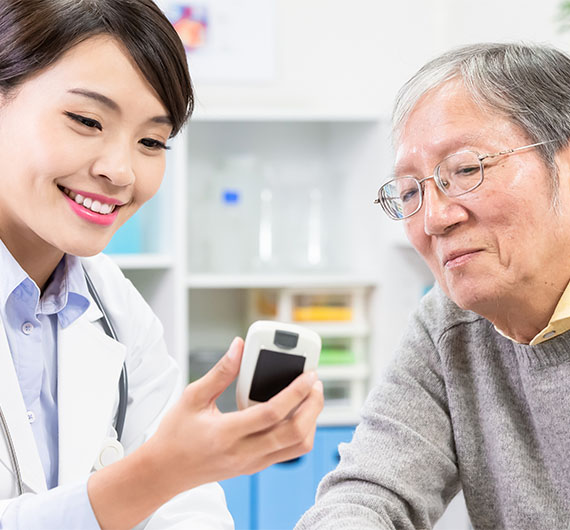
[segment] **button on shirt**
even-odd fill
[[[58,414],[57,391],[57,327],[65,328],[79,318],[89,307],[89,296],[81,262],[77,257],[65,255],[52,275],[43,294],[35,283],[20,266],[0,239],[0,314],[5,330],[16,373],[45,474],[48,490],[58,485]],[[0,521],[0,528],[4,528],[10,511],[10,507]],[[74,490],[73,494],[85,497],[85,493]],[[69,499],[60,499],[64,503]]]

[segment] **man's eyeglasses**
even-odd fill
[[[391,219],[398,220],[409,218],[420,210],[423,204],[424,188],[424,182],[433,178],[438,188],[448,197],[457,197],[474,190],[482,184],[484,177],[484,160],[510,154],[551,142],[551,140],[489,154],[482,155],[474,151],[466,150],[448,156],[435,167],[432,175],[419,180],[411,176],[406,176],[394,178],[388,181],[380,187],[377,198],[373,203],[380,203],[383,209]]]

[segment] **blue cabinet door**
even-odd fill
[[[252,476],[244,475],[219,482],[225,492],[227,505],[230,512],[234,519],[235,526],[235,530],[253,530],[251,514],[252,508]]]
[[[257,530],[291,530],[305,511],[313,505],[315,496],[314,477],[314,450],[308,454],[296,459],[287,462],[276,464],[258,473],[257,482]]]
[[[338,445],[343,442],[349,442],[352,438],[354,427],[321,427],[317,429],[313,451],[301,457],[287,462],[276,464],[252,476],[242,476],[220,482],[224,489],[229,510],[234,518],[236,530],[291,530],[304,513],[313,505],[318,484],[324,475],[335,468],[339,460]]]
[[[315,488],[324,476],[330,471],[336,468],[340,458],[338,447],[340,443],[351,441],[355,427],[349,426],[347,427],[322,427],[317,429],[314,446],[315,460],[315,473],[314,477],[316,485]]]

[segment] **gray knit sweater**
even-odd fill
[[[423,300],[414,316],[394,361],[381,382],[369,395],[362,412],[362,420],[351,443],[340,445],[341,460],[337,469],[325,477],[319,488],[316,505],[307,512],[296,529],[347,529],[362,530],[374,528],[431,529],[452,498],[462,487],[474,529],[533,529],[560,530],[570,528],[570,331],[537,346],[519,345],[500,335],[489,321],[474,313],[461,310],[436,287]]]

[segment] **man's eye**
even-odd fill
[[[479,172],[480,168],[478,165],[476,166],[468,166],[457,168],[455,172],[454,173],[455,176],[459,177],[470,176],[478,172]]]
[[[70,112],[64,113],[71,119],[89,128],[93,128],[102,131],[102,125],[96,120],[89,118]]]
[[[160,149],[167,150],[171,148],[162,142],[161,141],[150,138],[143,138],[140,142],[142,145],[150,149]]]
[[[403,202],[408,202],[414,199],[415,196],[417,195],[418,191],[415,187],[414,189],[407,190],[400,193],[400,200]]]

